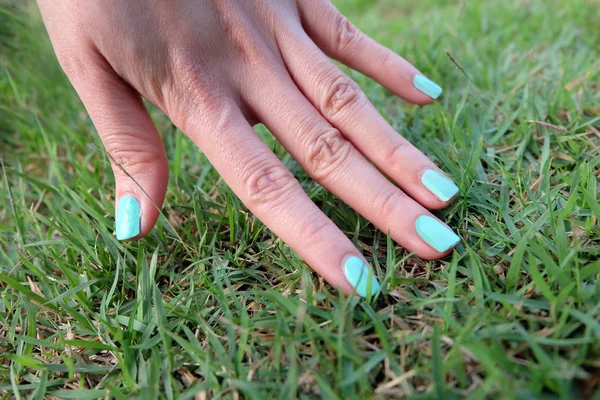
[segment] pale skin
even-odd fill
[[[295,178],[254,132],[252,126],[262,122],[313,179],[325,187],[405,248],[426,260],[442,258],[453,249],[439,252],[415,232],[416,218],[447,206],[454,198],[442,200],[421,183],[423,171],[440,169],[385,121],[358,86],[328,58],[333,58],[374,79],[396,95],[414,104],[425,105],[435,100],[416,88],[413,79],[422,73],[404,59],[363,34],[347,21],[328,0],[191,0],[65,1],[37,0],[58,59],[90,115],[108,153],[112,156],[116,185],[116,200],[128,195],[137,199],[140,205],[139,239],[150,232],[155,224],[162,205],[167,187],[168,166],[163,143],[141,99],[146,99],[165,113],[202,151],[245,205],[331,285],[350,295],[355,290],[343,272],[344,261],[353,256],[365,259],[351,241],[306,195]]]

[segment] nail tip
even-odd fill
[[[128,240],[134,238],[139,235],[139,232],[128,232],[126,233],[117,233],[116,236],[117,240],[122,241]]]
[[[433,169],[430,169],[425,171],[421,179],[422,184],[439,199],[443,202],[447,202],[458,194],[459,190],[458,186],[449,178],[443,174]]]
[[[437,250],[440,252],[445,252],[454,248],[460,241],[460,237],[457,236],[459,235],[453,234],[457,237],[450,242],[448,244],[443,250]]]
[[[370,296],[375,296],[380,291],[380,287],[378,283],[377,285],[372,284],[371,292]],[[365,298],[369,297],[366,291],[358,291],[357,289],[357,293],[360,297]]]
[[[140,234],[140,231],[138,226],[137,228],[134,226],[131,226],[127,227],[117,227],[116,238],[121,241],[124,240],[128,240],[134,238]]]
[[[456,233],[433,217],[423,215],[418,217],[415,224],[415,228],[419,236],[429,245],[438,252],[443,253],[453,248],[460,242],[460,238]]]
[[[453,183],[453,187],[449,188],[448,189],[446,193],[440,195],[439,197],[441,201],[445,202],[449,201],[455,197],[459,192],[459,188],[455,185]]]
[[[370,286],[371,291],[370,296],[374,296],[380,291],[381,287],[378,281],[374,276],[375,275],[371,275],[372,277],[370,284],[371,288]],[[368,297],[368,287],[366,286],[370,283],[366,282],[363,289],[365,290],[360,290],[360,293],[357,289],[357,292],[360,296],[364,298]]]
[[[439,98],[441,96],[442,92],[441,88],[439,91],[434,91],[430,90],[429,93],[426,93],[428,96],[435,100]]]

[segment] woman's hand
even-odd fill
[[[159,212],[152,203],[162,206],[167,185],[168,165],[162,141],[142,101],[142,96],[163,111],[203,152],[247,207],[332,285],[363,296],[377,292],[380,286],[361,254],[346,237],[305,194],[295,178],[259,138],[251,126],[262,121],[312,178],[319,182],[404,247],[422,257],[432,259],[446,255],[460,238],[426,210],[446,207],[459,189],[425,156],[390,127],[357,85],[328,59],[328,55],[369,76],[405,100],[425,105],[440,95],[441,89],[406,61],[357,30],[326,0],[239,1],[235,0],[142,0],[63,1],[37,0],[59,60],[93,120],[107,151],[148,193],[152,201],[118,165],[113,165],[118,203],[116,229],[119,240],[139,238],[152,230]],[[390,182],[377,168],[391,178],[401,189]]]

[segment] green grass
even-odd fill
[[[154,114],[169,154],[171,177],[163,217],[149,236],[137,243],[118,243],[113,234],[114,184],[109,161],[80,102],[60,70],[34,8],[0,3],[0,246],[0,399],[82,398],[198,398],[323,398],[566,399],[593,398],[600,376],[600,230],[599,226],[600,60],[597,0],[544,1],[530,0],[447,2],[443,0],[397,1],[338,0],[337,4],[359,27],[415,64],[446,89],[441,100],[426,108],[408,106],[366,78],[352,74],[393,126],[450,173],[461,188],[460,198],[440,216],[458,231],[463,240],[449,259],[427,263],[406,252],[307,177],[266,131],[262,134],[299,179],[313,200],[351,237],[385,280],[386,292],[371,303],[343,296],[327,285],[244,208],[198,150],[160,114]]]

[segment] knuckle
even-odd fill
[[[326,130],[310,135],[307,153],[307,172],[314,180],[322,180],[334,174],[346,161],[351,151],[351,145],[341,134],[337,129],[331,127]]]
[[[399,206],[402,204],[405,194],[398,189],[394,187],[392,188],[386,189],[375,199],[375,203],[373,209],[377,213],[376,218],[377,220],[384,221],[388,220],[390,216],[394,215],[397,211]]]
[[[206,94],[210,93],[213,86],[204,66],[202,62],[192,57],[182,56],[180,57],[174,57],[173,76],[174,81],[172,85],[174,94],[179,95],[181,101],[188,103],[193,99],[203,98]]]
[[[84,74],[87,69],[88,65],[81,57],[75,56],[69,51],[57,51],[57,59],[61,67],[67,76],[71,79],[78,77]]]
[[[334,41],[333,43],[334,49],[340,52],[346,52],[350,50],[356,43],[360,36],[358,31],[346,17],[339,13],[333,26],[335,30],[333,35]]]
[[[239,59],[245,64],[251,66],[269,66],[270,64],[268,54],[269,54],[268,50],[261,41],[256,38],[256,34],[246,29],[238,29],[231,34],[230,42],[234,52]]]
[[[397,70],[397,62],[395,67],[394,63],[395,63],[397,56],[391,51],[386,49],[379,52],[380,54],[377,61],[380,70],[384,71]]]
[[[216,4],[219,14],[219,22],[222,29],[232,50],[238,58],[248,65],[267,64],[266,48],[253,27],[246,18],[240,11],[235,1],[221,1]]]
[[[157,169],[162,158],[157,156],[156,152],[146,141],[142,134],[134,131],[132,132],[112,132],[104,135],[103,142],[110,159],[115,175],[144,175],[151,174]]]
[[[403,138],[399,138],[401,139],[396,141],[391,145],[386,147],[387,149],[383,157],[383,161],[390,169],[394,170],[400,167],[403,163],[402,161],[406,159],[407,153],[411,147],[408,141]]]
[[[228,94],[218,80],[209,71],[206,65],[188,57],[182,57],[174,62],[172,82],[166,86],[166,92],[162,96],[165,100],[165,111],[186,132],[190,117],[222,121],[226,120],[226,116],[231,116],[232,110]],[[197,110],[202,110],[202,115],[197,114]]]
[[[342,115],[351,115],[365,104],[365,98],[362,92],[356,83],[347,77],[344,76],[335,78],[325,91],[322,109],[322,113],[329,119],[334,119],[338,118]]]
[[[294,193],[297,189],[297,182],[291,173],[283,166],[268,162],[263,161],[249,166],[245,172],[243,178],[250,208],[265,208],[276,209],[281,207],[289,201]]]
[[[84,83],[93,82],[99,78],[98,73],[102,64],[96,54],[83,45],[77,43],[73,43],[70,48],[68,45],[58,45],[56,51],[57,61],[65,74],[78,90]],[[73,49],[83,49],[79,51]]]
[[[299,235],[305,242],[307,246],[322,242],[324,238],[329,238],[332,236],[330,232],[332,225],[331,221],[326,218],[321,218],[317,215],[309,215],[302,223],[299,229]]]

